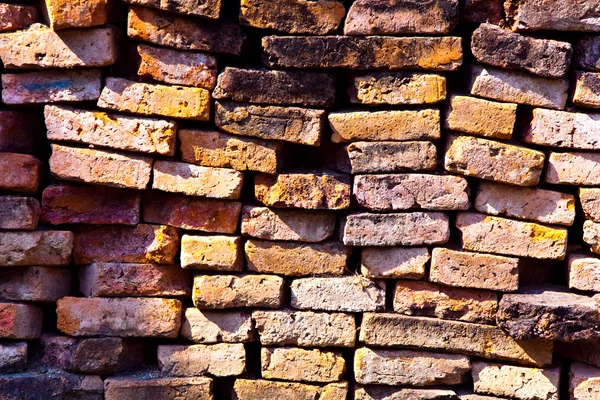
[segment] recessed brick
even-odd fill
[[[593,72],[589,72],[575,71],[575,88],[572,97],[572,101],[575,106],[591,108],[600,108],[600,92],[599,88],[600,84],[598,74]]]
[[[600,395],[600,369],[580,363],[574,363],[570,366],[569,373],[569,391],[573,400],[593,400]]]
[[[55,266],[68,265],[71,259],[74,238],[73,233],[66,231],[53,231],[48,231],[20,232],[0,231],[0,266],[28,266],[32,265],[43,266]]]
[[[13,340],[18,339],[30,340],[39,338],[42,332],[42,327],[43,313],[42,309],[34,305],[15,303],[2,302],[0,305],[0,338]],[[2,387],[0,382],[0,395],[2,392]]]
[[[2,269],[2,280],[0,283],[0,299],[14,301],[49,302],[55,302],[60,298],[68,295],[71,287],[71,274],[70,270],[65,268],[43,267],[34,266],[32,267],[10,267]]]
[[[222,5],[222,0],[200,0],[190,3],[185,0],[177,0],[164,2],[159,0],[125,0],[126,3],[164,10],[167,11],[213,19],[217,19],[219,18]]]
[[[579,200],[582,207],[585,218],[591,220],[595,222],[600,222],[600,189],[592,188],[579,188]]]
[[[40,217],[40,205],[37,199],[32,197],[10,196],[0,196],[0,229],[15,230],[35,230],[38,224],[38,221]]]
[[[37,193],[40,184],[42,163],[38,159],[33,156],[25,154],[9,153],[0,153],[0,190],[5,190],[13,192],[32,193]]]
[[[11,373],[21,372],[25,370],[27,366],[27,355],[28,347],[27,342],[5,342],[0,344],[0,372],[4,374]]]
[[[78,375],[56,370],[39,372],[30,371],[21,374],[7,375],[0,376],[0,397],[6,400],[18,400],[36,398],[52,398],[52,397],[68,399],[95,400],[103,400],[103,385],[101,377],[97,375]]]

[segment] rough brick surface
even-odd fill
[[[321,386],[292,382],[282,382],[266,380],[248,379],[237,379],[232,390],[233,398],[237,400],[254,400],[258,398],[272,398],[276,399],[283,398],[295,398],[302,400],[323,399],[342,400],[347,397],[348,387],[348,383],[334,383]]]
[[[350,81],[348,91],[351,103],[356,103],[369,105],[388,104],[392,105],[409,104],[432,104],[437,103],[446,99],[446,80],[444,76],[436,74],[401,72],[374,72],[376,73],[354,75]]]
[[[41,172],[41,162],[33,156],[24,154],[10,153],[0,153],[0,189],[13,192],[32,193],[37,193],[40,184]]]
[[[208,344],[222,342],[231,343],[248,342],[255,339],[255,333],[250,313],[241,311],[216,311],[200,310],[194,307],[184,309],[181,331],[182,336],[194,342],[199,343]]]
[[[97,375],[79,375],[67,373],[57,370],[50,370],[41,372],[33,371],[29,371],[22,374],[6,375],[0,376],[0,396],[7,400],[16,400],[42,398],[59,398],[85,400],[103,400],[103,383],[101,377]]]
[[[236,344],[221,343],[217,344],[205,345],[200,344],[194,345],[159,345],[157,351],[158,363],[161,371],[167,374],[175,376],[194,376],[207,374],[219,377],[230,376],[236,376],[242,374],[246,368],[246,353],[243,344]]]
[[[534,31],[550,29],[561,31],[588,31],[595,32],[600,30],[599,13],[595,6],[595,2],[579,4],[557,0],[510,0],[505,2],[506,16],[513,30]],[[552,9],[552,13],[547,11]]]
[[[579,188],[579,200],[584,214],[586,218],[591,220],[595,222],[600,222],[600,203],[598,202],[600,199],[600,190],[593,188]]]
[[[0,231],[0,266],[28,266],[32,265],[45,266],[53,266],[68,265],[71,259],[71,255],[73,248],[74,237],[72,232],[66,231],[53,231],[20,232]]]
[[[0,32],[12,31],[17,30],[21,30],[26,28],[39,20],[39,14],[37,9],[38,8],[32,5],[10,4],[3,3],[0,7]]]
[[[277,379],[306,382],[335,382],[340,380],[346,368],[345,361],[340,352],[336,351],[326,351],[318,349],[305,349],[290,347],[263,347],[261,350],[261,373],[263,378],[270,379]]]
[[[203,377],[160,377],[156,378],[148,377],[142,377],[137,379],[134,377],[111,377],[104,380],[104,395],[105,400],[133,400],[141,398],[158,398],[162,397],[169,398],[180,397],[181,400],[213,400],[212,390],[213,382],[211,378]]]
[[[523,142],[551,147],[556,147],[588,150],[598,150],[600,146],[596,138],[600,130],[600,114],[589,114],[551,110],[536,108],[533,112],[533,119],[528,129],[523,138]]]
[[[51,28],[55,30],[80,27],[88,27],[102,25],[107,21],[108,13],[108,0],[88,0],[76,2],[72,2],[68,0],[44,0],[44,13]]]
[[[8,230],[12,229],[17,230],[36,230],[40,216],[40,204],[35,198],[18,196],[0,196],[0,229],[4,229]]]
[[[33,267],[11,267],[2,269],[3,278],[0,284],[0,299],[12,301],[51,302],[55,302],[60,298],[69,294],[71,283],[71,273],[67,268],[39,267],[35,266]]]
[[[242,244],[240,236],[213,236],[183,235],[181,242],[181,267],[186,268],[203,270],[222,271],[241,271],[243,266]]]
[[[125,0],[127,3],[179,13],[192,15],[206,18],[215,19],[219,18],[222,5],[222,0],[200,0],[192,2],[185,0]]]
[[[27,351],[28,349],[27,342],[8,342],[0,344],[0,373],[9,373],[22,372],[27,366]]]
[[[591,108],[600,108],[600,100],[599,79],[597,73],[589,72],[576,71],[575,76],[576,81],[572,99],[573,104],[577,106]]]
[[[425,276],[425,267],[430,258],[429,252],[427,248],[376,247],[361,249],[360,267],[361,274],[369,278],[389,278],[412,279],[423,279]]]
[[[354,400],[389,400],[408,399],[431,400],[457,400],[456,394],[453,390],[443,389],[409,388],[402,388],[386,386],[367,385],[369,386],[356,385],[354,393]],[[483,400],[481,399],[473,399],[476,400]]]
[[[38,339],[42,332],[42,326],[43,312],[41,308],[33,305],[5,302],[0,303],[0,338],[12,340],[23,339],[25,340]],[[0,393],[2,393],[1,384],[0,385]]]
[[[579,363],[573,363],[569,370],[569,391],[573,400],[592,400],[600,395],[600,369],[587,365]]]
[[[206,275],[195,275],[192,298],[195,306],[201,309],[216,309],[246,307],[279,308],[281,304],[284,281],[281,277],[270,275],[216,275],[212,276]]]
[[[568,282],[569,288],[577,289],[587,291],[600,292],[600,259],[583,253],[574,253],[568,255]]]
[[[344,172],[355,174],[368,173],[385,173],[431,171],[436,168],[437,160],[437,151],[435,146],[432,142],[420,141],[394,142],[387,141],[382,142],[355,142],[345,147],[339,155],[338,169]]]
[[[600,168],[600,156],[596,153],[590,153],[580,152],[576,153],[550,152],[548,159],[548,166],[545,176],[545,182],[552,184],[583,185],[588,186],[600,184],[600,178],[596,171]]]
[[[502,103],[466,96],[455,95],[450,98],[446,114],[446,118],[444,122],[445,128],[452,130],[480,136],[499,139],[511,139],[516,120],[517,105],[509,103]]]

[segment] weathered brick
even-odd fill
[[[369,36],[365,37],[337,36],[302,37],[282,36],[267,36],[262,39],[263,52],[263,61],[270,67],[293,68],[344,68],[361,70],[372,69],[405,70],[453,71],[462,64],[463,58],[461,37],[403,37]],[[405,48],[410,48],[411,52],[405,52]]]
[[[45,7],[43,11],[47,21],[52,29],[55,30],[70,28],[85,28],[105,24],[108,16],[108,0],[87,0],[74,2],[67,0],[44,0]]]
[[[33,266],[31,267],[16,267],[2,268],[2,281],[0,281],[0,299],[4,300],[15,301],[48,302],[54,302],[60,298],[68,295],[71,287],[71,274],[70,270],[64,268],[42,267]]]
[[[525,72],[504,70],[496,68],[477,65],[472,67],[471,85],[470,94],[504,102],[523,104],[538,107],[543,107],[555,109],[564,109],[567,99],[567,93],[569,86],[569,80],[565,78],[559,79],[554,79],[536,76]]]
[[[595,339],[591,341],[569,342],[555,342],[555,347],[554,352],[556,354],[569,359],[595,366],[600,368],[600,340]]]
[[[567,236],[567,230],[563,228],[554,228],[534,223],[518,221],[470,212],[468,213],[459,213],[456,220],[456,225],[462,234],[462,244],[464,249],[470,251],[487,252],[507,255],[545,259],[555,259],[562,260],[566,254]]]
[[[290,347],[263,347],[261,350],[261,374],[263,378],[270,379],[277,379],[306,382],[335,382],[340,380],[346,369],[345,361],[340,352],[336,351],[325,351],[318,349],[305,349]]]
[[[36,5],[14,4],[8,4],[4,3],[0,5],[0,32],[3,32],[26,29],[30,25],[40,20]]]
[[[324,107],[333,105],[335,98],[334,75],[326,73],[296,71],[283,71],[256,69],[246,69],[226,67],[217,80],[217,85],[211,96],[217,99],[229,99],[235,101],[266,104],[297,105],[312,107]]]
[[[212,387],[212,379],[205,377],[154,377],[150,376],[132,377],[125,376],[121,377],[111,377],[104,380],[104,400],[137,400],[141,398],[154,399],[159,399],[161,398],[170,399],[179,397],[180,400],[213,400]]]
[[[600,175],[597,170],[600,170],[600,154],[591,152],[583,152],[565,153],[549,152],[548,165],[545,176],[545,182],[552,184],[562,184],[591,186],[600,184]]]
[[[437,163],[437,152],[436,147],[432,142],[422,141],[412,141],[402,142],[383,141],[379,142],[354,142],[342,148],[338,156],[337,168],[342,171],[353,174],[370,173],[383,173],[428,171],[435,170]]]
[[[261,345],[294,345],[304,347],[354,347],[356,338],[356,325],[353,314],[316,312],[308,311],[274,310],[272,311],[258,310],[252,312],[252,318],[260,337]]]
[[[88,69],[86,70],[74,70],[40,71],[15,74],[2,74],[2,100],[5,104],[22,105],[46,103],[67,102],[95,101],[99,98],[101,90],[101,72],[97,69]]]
[[[533,118],[529,127],[523,136],[523,142],[545,146],[565,148],[586,149],[599,150],[600,146],[597,141],[597,137],[600,133],[600,114],[589,114],[559,111],[537,108],[533,110]]]
[[[198,166],[192,164],[170,161],[157,160],[154,164],[153,169],[153,179],[152,188],[166,192],[179,193],[191,196],[199,196],[211,198],[228,199],[239,199],[243,183],[244,173],[230,169]]]
[[[73,246],[73,233],[65,231],[5,232],[0,231],[0,266],[28,266],[32,265],[43,266],[51,266],[68,265],[71,259],[71,254]]]
[[[242,171],[249,170],[273,174],[277,173],[282,145],[277,142],[271,142],[234,136],[211,130],[193,130],[183,129],[178,132],[181,145],[182,160],[191,163],[203,166],[229,168]]]
[[[325,114],[323,110],[294,107],[285,107],[268,105],[264,106],[227,101],[216,101],[215,106],[215,124],[221,129],[232,134],[272,140],[277,140],[306,145],[319,146],[324,126]]]
[[[295,279],[291,285],[291,306],[296,309],[307,310],[339,311],[348,312],[382,311],[385,306],[385,282],[379,281],[373,281],[360,276],[349,276],[345,277],[319,278],[305,278]]]
[[[343,244],[354,246],[412,246],[442,244],[447,242],[450,236],[448,216],[442,213],[413,212],[408,213],[373,214],[369,213],[352,214],[347,216],[343,229]]]
[[[360,260],[361,266],[361,274],[369,278],[388,278],[411,279],[423,279],[425,276],[425,266],[430,258],[429,252],[427,248],[376,247],[361,249],[361,256]]]
[[[351,249],[338,242],[329,242],[312,244],[291,242],[255,240],[249,239],[245,244],[245,253],[248,271],[287,276],[343,275],[346,270]]]
[[[600,222],[600,189],[592,188],[579,188],[578,197],[584,213],[586,219],[589,219],[595,222]]]
[[[190,345],[159,345],[157,351],[158,365],[162,372],[174,376],[195,376],[207,374],[214,376],[221,377],[236,376],[242,374],[246,369],[246,353],[243,344],[237,344],[220,343],[207,345],[200,344]]]
[[[156,298],[86,298],[64,297],[57,301],[58,329],[69,336],[102,336],[176,338],[179,334],[182,306],[180,300]]]
[[[497,24],[502,23],[504,18],[504,0],[465,0],[461,14],[461,18],[465,21],[471,23],[483,23],[487,22]]]
[[[417,281],[397,281],[395,287],[393,306],[395,312],[407,315],[432,317],[487,324],[494,324],[498,305],[497,295],[495,292],[472,289],[454,288],[427,282]]]
[[[80,182],[124,188],[139,189],[144,189],[149,185],[153,161],[150,157],[138,155],[90,149],[70,147],[56,144],[51,144],[52,154],[49,161],[50,171],[53,176],[61,180]]]
[[[0,372],[3,374],[21,372],[25,370],[27,366],[27,348],[28,350],[27,342],[2,342],[0,345]]]
[[[181,242],[181,267],[186,268],[202,270],[221,271],[242,271],[244,262],[241,237],[237,236],[213,236],[183,235]]]
[[[570,366],[569,373],[569,392],[572,400],[593,400],[600,396],[600,369],[580,363],[574,363]]]
[[[126,3],[159,9],[167,11],[213,19],[217,19],[219,18],[222,5],[222,0],[198,0],[191,2],[187,0],[168,0],[164,1],[158,0],[124,0]]]
[[[210,92],[202,88],[179,86],[172,86],[131,81],[126,79],[114,77],[108,77],[105,81],[105,85],[98,101],[98,107],[108,109],[146,115],[154,115],[202,121],[208,121],[210,117]]]
[[[223,342],[230,343],[249,342],[255,340],[255,333],[250,313],[239,311],[214,311],[200,310],[194,307],[189,307],[184,310],[183,318],[180,335],[193,342],[207,344]]]
[[[500,139],[511,139],[516,120],[517,105],[512,103],[500,103],[468,96],[453,95],[448,103],[444,125],[448,129],[485,137]]]
[[[461,392],[457,394],[459,394],[459,399],[462,400],[504,400],[500,398],[495,396],[491,396],[474,394],[464,394]]]
[[[497,327],[463,322],[421,317],[410,317],[397,314],[365,313],[360,330],[359,340],[367,345],[380,346],[389,346],[441,351],[494,359],[504,360],[520,364],[540,366],[547,365],[552,362],[552,341],[516,341]]]
[[[478,361],[474,361],[472,365],[472,373],[474,384],[474,389],[476,393],[490,394],[500,396],[506,396],[517,399],[524,400],[536,400],[540,399],[551,400],[559,400],[559,392],[560,366],[555,366],[542,369],[513,366]]]
[[[600,108],[600,85],[599,78],[597,73],[589,72],[575,71],[575,88],[572,97],[572,103],[577,106],[592,108]]]
[[[185,50],[196,50],[237,55],[241,55],[242,48],[245,38],[240,26],[232,21],[225,19],[218,21],[212,21],[166,13],[143,7],[130,7],[128,17],[127,35],[132,39],[151,43],[161,46]],[[191,8],[198,10],[197,1],[193,6],[189,3]]]
[[[370,112],[366,111],[350,112],[335,112],[328,115],[329,122],[332,132],[331,141],[335,143],[358,141],[373,141],[396,140],[401,141],[424,140],[435,140],[440,138],[440,110],[428,109],[423,110],[391,110]]]
[[[37,193],[40,183],[41,168],[42,164],[36,157],[30,155],[13,153],[0,153],[0,189],[3,190],[27,193]]]
[[[505,3],[506,19],[513,30],[522,31],[554,30],[563,31],[600,31],[600,13],[597,7],[598,3],[593,1],[580,4],[558,0],[507,0]]]
[[[284,281],[281,277],[269,275],[195,275],[194,280],[193,294],[192,296],[195,306],[201,309],[215,309],[247,307],[279,308],[282,302]]]
[[[584,253],[575,253],[568,256],[568,284],[569,288],[587,291],[600,292],[600,259]]]
[[[354,177],[353,195],[360,206],[371,210],[382,211],[416,209],[437,210],[465,210],[470,207],[468,182],[463,178],[456,176],[427,175],[423,174],[398,174],[394,175],[358,175]]]
[[[429,277],[430,281],[450,286],[485,289],[503,292],[509,292],[517,290],[519,286],[519,259],[515,258],[485,254],[458,251],[442,248],[433,248]]]
[[[471,368],[471,364],[468,356],[449,354],[434,353],[406,350],[385,350],[362,347],[355,351],[354,360],[354,375],[357,382],[361,384],[379,384],[399,386],[403,385],[416,386],[453,385],[463,383],[466,379],[467,375]],[[428,367],[423,368],[424,364]]]
[[[232,390],[232,397],[237,400],[276,399],[284,399],[311,400],[317,399],[326,400],[342,400],[347,398],[348,386],[348,382],[333,383],[321,386],[292,382],[284,382],[254,379],[237,379]]]
[[[40,216],[40,205],[37,199],[32,197],[10,196],[0,196],[0,229],[27,230],[36,230]]]
[[[55,398],[85,400],[103,400],[103,385],[101,377],[96,375],[77,375],[68,373],[61,371],[44,371],[38,372],[31,371],[20,374],[8,375],[0,375],[0,397],[4,400],[17,400],[41,398],[48,399]]]
[[[241,210],[241,202],[205,199],[156,191],[149,191],[144,193],[143,210],[143,218],[145,222],[168,225],[189,230],[196,230],[206,232],[235,234]]]
[[[406,104],[432,104],[437,103],[446,99],[446,80],[444,76],[435,74],[416,73],[408,72],[373,72],[375,73],[353,75],[348,85],[348,89],[349,99],[351,103],[355,103],[372,105],[387,104],[393,105]]]
[[[320,242],[332,236],[334,230],[336,219],[336,215],[330,212],[324,211],[282,210],[271,209],[264,207],[243,206],[242,210],[241,233],[244,235],[267,240],[278,240],[308,242]]]
[[[173,227],[161,225],[143,224],[132,226],[121,226],[117,225],[111,226],[81,227],[76,229],[73,251],[75,264],[86,264],[94,262],[156,263],[161,264],[174,264],[175,258],[179,248],[179,230]]]
[[[18,111],[0,110],[0,152],[7,152],[36,155],[40,153],[45,134],[43,127],[44,122],[38,111],[28,112]]]
[[[241,0],[239,20],[241,24],[261,29],[269,29],[294,34],[325,35],[336,30],[345,15],[345,9],[342,2],[333,0],[319,0],[315,1],[299,0],[285,0],[274,3],[267,0]]]
[[[522,188],[486,182],[481,182],[478,187],[474,205],[475,209],[480,212],[492,215],[497,215],[535,221],[544,223],[565,225],[569,226],[573,224],[576,212],[575,207],[575,197],[569,194],[536,188]]]
[[[598,71],[600,70],[600,37],[597,35],[581,35],[576,43],[573,60],[573,63],[575,67],[585,70]]]
[[[42,325],[43,313],[42,309],[37,306],[26,304],[1,302],[0,305],[0,338],[13,340],[18,339],[30,340],[39,338],[42,331]],[[2,392],[2,387],[0,382],[0,395]]]
[[[583,226],[583,241],[590,245],[591,251],[595,253],[600,254],[600,224],[592,221],[586,220]]]
[[[136,297],[140,296],[149,297],[163,297],[191,296],[190,276],[189,271],[184,270],[177,265],[134,264],[130,263],[107,263],[99,262],[79,268],[79,275],[80,291],[87,297]]]
[[[354,398],[356,400],[401,400],[405,399],[426,400],[455,400],[457,399],[455,391],[444,389],[409,388],[401,388],[389,386],[367,386],[355,385]]]

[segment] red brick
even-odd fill
[[[36,339],[40,337],[42,330],[43,310],[36,306],[26,304],[10,303],[0,303],[0,338],[9,339]],[[0,395],[2,391],[0,388]]]
[[[39,15],[36,6],[30,5],[8,4],[0,4],[0,32],[12,31],[25,29],[25,28],[34,23],[39,21]]]
[[[0,229],[34,230],[36,229],[40,215],[40,205],[37,199],[31,197],[9,196],[0,196]]]
[[[40,183],[41,163],[38,159],[30,155],[11,153],[0,153],[0,190],[5,190],[28,193],[33,193],[37,192]]]

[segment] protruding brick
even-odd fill
[[[595,400],[600,394],[600,369],[580,363],[575,363],[570,366],[569,375],[569,391],[572,400]]]
[[[371,386],[367,386],[355,385],[354,398],[356,400],[400,400],[404,399],[427,400],[457,400],[456,394],[454,391],[446,389],[403,388],[388,386],[379,386],[375,385]]]
[[[261,350],[261,374],[263,378],[270,379],[277,379],[306,382],[335,382],[340,380],[345,370],[345,361],[340,352],[336,351],[325,351],[317,349],[305,349],[290,347],[263,347]]]
[[[192,296],[195,306],[201,309],[221,309],[226,308],[249,307],[280,308],[282,302],[284,281],[281,277],[269,275],[196,275],[194,279],[193,295]]]
[[[283,210],[270,209],[266,207],[261,207],[245,206],[242,210],[241,232],[244,235],[267,240],[278,240],[308,242],[320,242],[332,236],[335,227],[336,217],[334,213],[323,211]]]
[[[600,292],[600,259],[583,253],[576,253],[568,255],[568,288],[586,291]]]
[[[68,265],[71,259],[71,255],[73,247],[73,233],[66,231],[3,232],[0,231],[0,266],[28,266],[32,265],[45,266],[53,266]]]
[[[369,278],[423,279],[425,276],[425,266],[430,258],[428,248],[376,247],[361,249],[361,256],[360,260],[361,264],[361,274]]]
[[[500,139],[511,139],[516,120],[516,115],[517,105],[510,103],[502,103],[466,96],[453,95],[448,103],[444,125],[448,129],[485,137]]]
[[[355,319],[352,314],[303,311],[279,310],[268,311],[264,310],[256,310],[251,314],[260,337],[261,345],[293,345],[305,347],[354,347],[356,334],[356,326]]]
[[[181,321],[182,304],[179,300],[156,298],[87,298],[65,297],[57,301],[58,329],[69,336],[102,336],[176,338],[179,333]]]
[[[41,168],[42,164],[36,157],[30,155],[13,153],[0,153],[0,190],[4,190],[16,192],[31,193],[36,193],[40,183]]]
[[[0,299],[14,301],[49,302],[55,302],[60,298],[68,295],[71,287],[71,274],[70,270],[64,268],[42,267],[32,266],[34,267],[18,267],[2,268],[2,281],[0,281]]]
[[[600,254],[600,224],[592,221],[586,220],[583,226],[583,241],[590,245],[591,251],[595,253]]]
[[[35,5],[15,4],[8,4],[4,3],[0,5],[0,32],[14,31],[25,29],[32,24],[39,21],[39,14]]]
[[[94,262],[116,262],[173,264],[179,248],[179,232],[177,228],[161,225],[139,224],[135,226],[111,226],[81,227],[76,230],[73,253],[76,264],[88,264]]]
[[[4,400],[17,400],[43,398],[47,399],[56,398],[84,400],[103,400],[103,385],[101,377],[96,375],[77,375],[68,373],[61,371],[49,371],[43,370],[39,372],[30,371],[21,374],[7,375],[0,376],[0,397]]]
[[[446,80],[444,76],[436,74],[432,74],[405,72],[375,72],[368,74],[359,74],[353,76],[348,86],[349,101],[355,103],[372,105],[387,104],[391,105],[408,104],[434,104],[446,99]]]
[[[373,281],[360,276],[347,276],[349,277],[315,278],[303,278],[294,280],[291,285],[291,306],[296,309],[353,312],[378,311],[383,310],[385,306],[385,283],[380,281]]]
[[[435,248],[432,252],[431,266],[428,280],[450,286],[492,290],[503,292],[509,292],[517,290],[519,286],[519,259],[516,258],[477,253],[457,251],[443,248]]]
[[[104,380],[104,400],[137,400],[141,398],[152,399],[165,398],[170,399],[179,397],[182,400],[213,400],[212,387],[212,379],[205,377],[154,377],[150,376],[134,377],[122,376],[124,377],[111,377]]]
[[[44,0],[45,7],[43,11],[47,21],[52,29],[55,30],[70,28],[85,28],[105,24],[107,20],[108,6],[108,0],[87,0],[74,2],[67,0]]]
[[[363,37],[339,36],[298,37],[288,36],[267,36],[262,39],[263,52],[263,61],[270,67],[293,68],[344,68],[361,70],[372,69],[405,70],[454,71],[462,64],[463,56],[460,37],[406,37],[372,36]],[[403,51],[404,48],[411,48],[410,52]]]
[[[145,222],[168,225],[189,230],[197,230],[205,232],[226,233],[234,234],[236,230],[241,210],[241,202],[205,199],[156,191],[149,191],[144,193],[143,212],[143,218]]]
[[[337,168],[342,171],[353,174],[370,173],[383,173],[429,171],[434,170],[437,165],[437,152],[436,147],[432,142],[422,141],[415,141],[399,142],[386,141],[382,142],[354,142],[344,147],[339,154]]]
[[[595,222],[600,222],[600,189],[592,188],[579,188],[579,198],[585,217]]]
[[[331,141],[335,143],[358,141],[369,141],[396,140],[401,141],[424,140],[435,140],[440,138],[440,110],[428,109],[422,110],[406,110],[380,111],[370,112],[366,111],[329,113],[328,118],[332,132]]]
[[[439,244],[447,243],[450,236],[448,215],[440,213],[413,212],[408,213],[373,214],[369,213],[352,214],[347,216],[343,229],[343,241],[346,245],[357,246],[413,246]]]
[[[51,174],[58,179],[124,188],[139,189],[144,189],[149,185],[153,162],[152,157],[99,150],[72,147],[55,144],[51,144],[52,154],[49,161]]]
[[[589,3],[579,4],[557,0],[507,0],[505,3],[506,19],[513,30],[522,31],[556,30],[561,31],[588,31],[593,32],[600,31],[600,14],[595,1]]]
[[[347,398],[348,386],[348,382],[333,383],[321,386],[292,382],[283,382],[266,380],[250,379],[236,379],[232,392],[233,398],[237,400],[251,400],[271,398],[276,399],[286,399],[311,400],[315,399],[328,400],[342,400]]]
[[[218,76],[217,85],[211,96],[217,99],[229,99],[235,101],[266,104],[297,105],[312,107],[324,107],[333,105],[335,96],[334,78],[332,74],[300,71],[285,71],[254,69],[244,69],[228,67]]]
[[[600,81],[597,73],[576,71],[575,74],[575,88],[572,97],[572,103],[576,106],[591,108],[600,108]]]
[[[600,114],[589,114],[559,111],[540,108],[533,109],[533,118],[529,127],[522,138],[524,142],[545,146],[565,148],[583,149],[600,150],[600,145],[597,141],[597,137],[600,133]]]
[[[596,35],[584,35],[579,37],[578,41],[576,43],[573,60],[573,64],[578,68],[585,70],[596,71],[600,71],[600,36]]]
[[[35,155],[39,154],[42,147],[42,142],[44,142],[45,133],[43,127],[43,119],[37,110],[31,112],[0,110],[0,152],[6,152]],[[0,4],[0,8],[4,5],[5,4]]]
[[[403,350],[382,350],[363,347],[355,350],[354,361],[354,373],[356,381],[361,384],[379,384],[399,386],[403,385],[416,386],[452,385],[463,383],[466,379],[467,375],[471,368],[471,364],[468,356],[449,354],[431,353],[419,351]],[[422,367],[427,364],[427,368]]]
[[[600,169],[600,154],[591,152],[562,153],[550,152],[548,159],[548,167],[545,176],[545,182],[552,184],[558,184],[581,185],[589,186],[600,185],[600,174],[597,173]]]
[[[237,236],[213,236],[183,235],[181,242],[181,264],[182,268],[186,268],[202,270],[223,271],[241,271],[243,267],[243,255],[241,237]]]
[[[27,342],[2,342],[0,345],[0,372],[4,374],[9,373],[21,372],[27,368],[27,348],[28,350]]]
[[[207,345],[198,344],[194,345],[159,345],[157,351],[158,364],[162,372],[174,376],[195,376],[207,374],[214,376],[221,377],[236,376],[242,374],[246,369],[246,353],[243,344],[235,344],[220,343]]]
[[[0,229],[21,230],[35,230],[38,224],[38,221],[40,217],[40,205],[37,199],[32,197],[10,196],[0,196]]]
[[[8,303],[4,302],[0,304],[0,338],[13,340],[18,339],[30,340],[39,338],[42,331],[43,312],[41,308],[33,305],[17,303]],[[0,395],[2,392],[2,387],[0,382]]]
[[[138,5],[178,13],[206,18],[215,19],[219,18],[222,5],[222,0],[198,0],[191,3],[186,0],[169,0],[165,1],[155,0],[125,0],[126,3]]]
[[[255,333],[250,313],[239,311],[214,311],[200,310],[194,307],[189,307],[184,310],[183,318],[180,335],[194,342],[199,343],[207,344],[223,342],[229,343],[249,342],[255,340]]]

